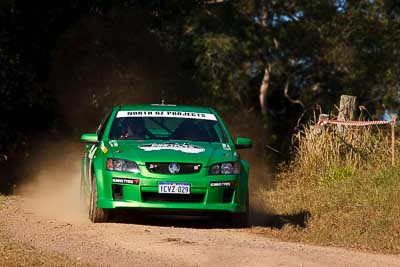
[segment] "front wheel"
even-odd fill
[[[98,208],[98,193],[96,180],[96,176],[94,175],[92,180],[92,184],[90,192],[89,216],[89,219],[94,223],[98,223],[107,222],[109,213],[110,212],[106,209]]]
[[[236,228],[245,228],[249,226],[249,193],[247,192],[245,203],[246,207],[246,211],[241,213],[236,213],[230,214],[230,225]]]
[[[89,207],[90,203],[90,199],[89,199],[87,186],[85,186],[83,177],[81,177],[80,190],[80,201],[81,207],[85,209],[85,211],[87,211]]]

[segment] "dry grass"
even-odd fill
[[[294,142],[298,145],[293,162],[288,167],[284,172],[290,172],[290,174],[296,176],[294,180],[301,181],[306,178],[308,182],[328,183],[344,177],[352,175],[356,170],[379,166],[387,166],[391,159],[391,140],[388,134],[388,127],[384,126],[380,128],[376,126],[370,127],[348,128],[344,135],[340,136],[336,127],[332,125],[319,127],[308,125],[294,137]]]
[[[345,135],[340,137],[335,126],[325,126],[319,129],[312,126],[308,126],[296,136],[297,147],[294,160],[284,167],[280,175],[275,189],[271,191],[259,191],[260,196],[267,200],[268,209],[279,215],[294,215],[306,212],[309,216],[304,229],[291,226],[290,221],[279,230],[266,230],[270,234],[285,239],[319,244],[361,248],[381,252],[400,253],[400,165],[398,159],[395,166],[391,166],[391,143],[389,126],[353,128],[349,129]]]

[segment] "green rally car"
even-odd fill
[[[89,217],[92,222],[106,222],[112,210],[123,208],[185,213],[199,212],[204,213],[226,213],[231,223],[237,226],[247,225],[249,201],[248,184],[249,164],[240,158],[237,149],[252,147],[252,140],[238,136],[234,142],[221,118],[213,109],[201,107],[166,105],[123,105],[114,107],[98,128],[96,133],[82,134],[81,139],[86,145],[85,155],[82,161],[81,196],[89,211]]]

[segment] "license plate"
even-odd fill
[[[190,183],[182,183],[164,182],[160,182],[158,185],[158,193],[165,194],[190,194]]]

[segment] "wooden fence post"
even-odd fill
[[[356,96],[342,95],[340,99],[340,103],[339,110],[338,119],[339,121],[354,120],[354,116],[356,108]],[[346,126],[341,125],[337,125],[339,134],[343,136],[346,132]]]
[[[398,117],[393,117],[391,123],[391,141],[392,163],[393,168],[395,165],[395,126],[397,118]]]

